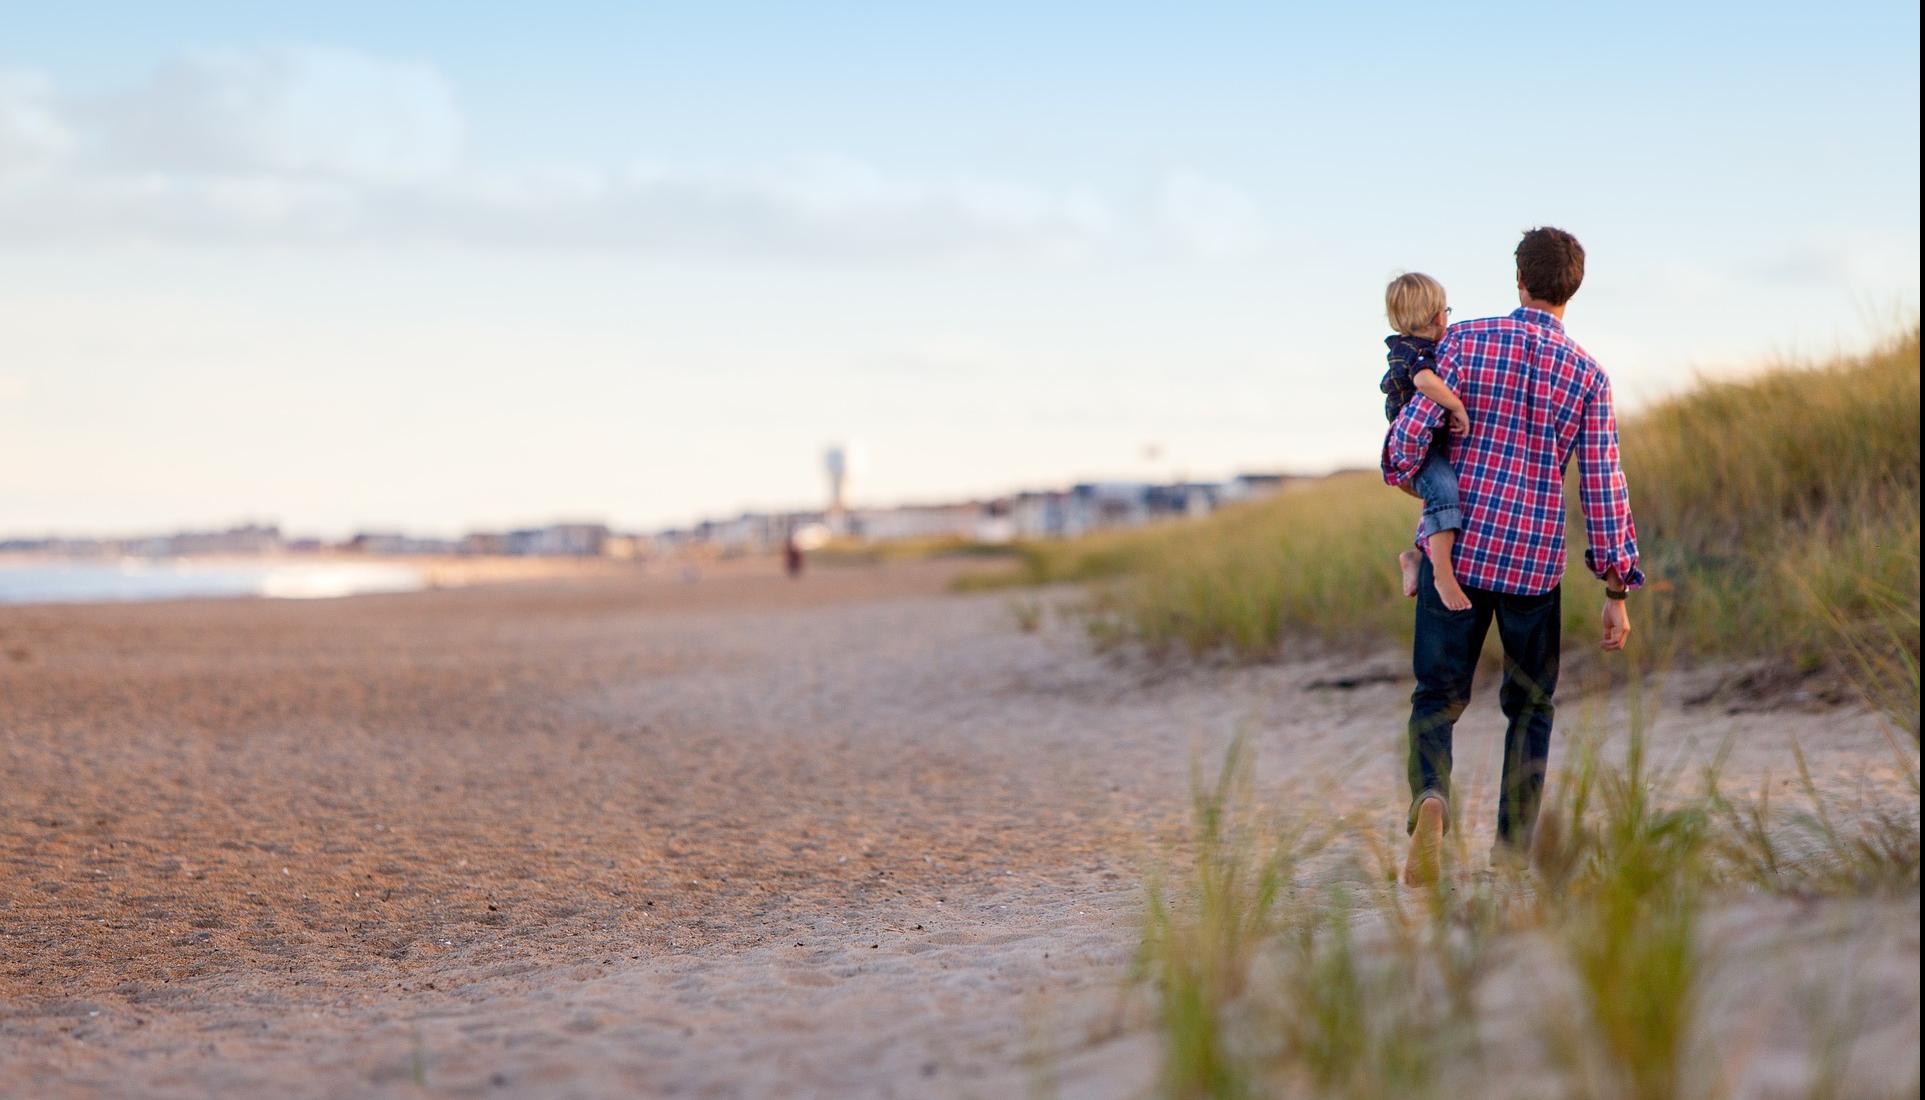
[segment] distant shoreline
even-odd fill
[[[0,605],[39,605],[188,599],[279,598],[312,599],[374,594],[395,594],[506,583],[633,574],[640,571],[634,561],[553,557],[368,555],[349,552],[177,555],[154,556],[117,554],[69,555],[11,551],[0,553]]]

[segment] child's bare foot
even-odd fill
[[[1472,606],[1471,600],[1459,584],[1453,574],[1435,572],[1434,586],[1446,608],[1452,611],[1460,611],[1468,609]]]
[[[1403,594],[1407,597],[1416,597],[1421,557],[1416,549],[1407,549],[1398,556],[1402,575]]]
[[[1456,579],[1453,563],[1453,551],[1456,540],[1456,531],[1448,529],[1434,533],[1428,541],[1428,551],[1433,568],[1434,586],[1446,608],[1452,611],[1461,611],[1471,608],[1471,602]]]

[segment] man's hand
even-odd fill
[[[1625,601],[1608,598],[1604,600],[1602,619],[1602,649],[1607,652],[1618,651],[1624,648],[1631,632],[1631,626]]]
[[[1449,429],[1451,435],[1464,436],[1469,434],[1471,425],[1465,407],[1460,404],[1455,407],[1447,409]]]

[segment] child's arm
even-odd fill
[[[1417,390],[1448,413],[1451,433],[1459,435],[1467,434],[1470,427],[1466,408],[1461,400],[1438,376],[1434,370],[1426,368],[1413,373],[1412,381]]]

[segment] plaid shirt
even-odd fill
[[[1577,453],[1581,504],[1589,543],[1584,563],[1598,577],[1613,569],[1629,588],[1643,584],[1626,482],[1621,468],[1609,380],[1593,359],[1565,334],[1561,320],[1543,311],[1521,308],[1508,316],[1469,321],[1451,327],[1436,353],[1438,375],[1465,403],[1472,426],[1469,437],[1452,437],[1451,460],[1457,470],[1466,524],[1453,553],[1457,574],[1462,583],[1490,591],[1527,594],[1547,592],[1560,582],[1565,566],[1563,476],[1572,453]],[[1406,406],[1389,429],[1381,462],[1385,480],[1394,486],[1408,483],[1421,466],[1444,411],[1421,394]]]

